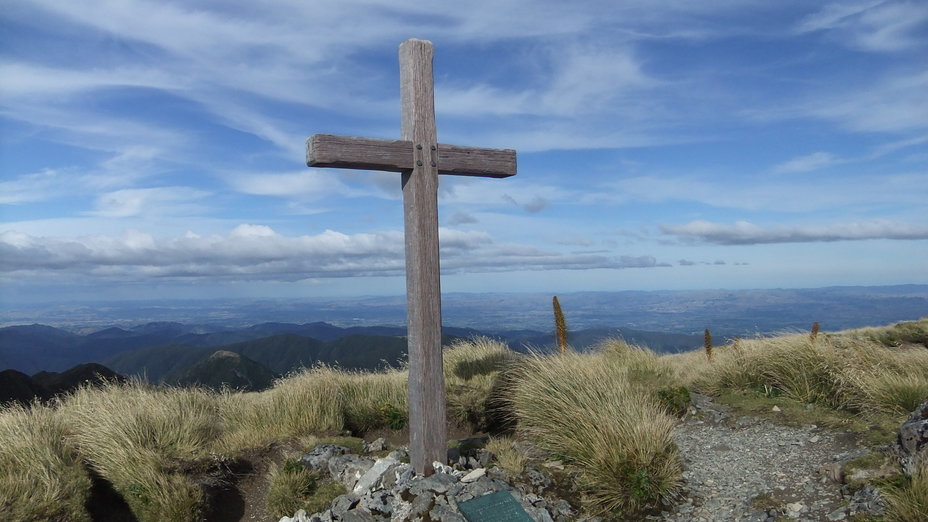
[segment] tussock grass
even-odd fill
[[[0,410],[0,520],[54,520],[89,521],[90,517],[84,506],[91,490],[91,480],[76,454],[76,450],[67,440],[68,428],[61,417],[52,409],[35,403],[30,410],[17,405]]]
[[[387,410],[407,415],[407,372],[398,370],[373,373],[350,372],[324,366],[320,366],[298,372],[277,381],[272,389],[263,392],[247,394],[224,392],[219,399],[221,413],[229,430],[216,447],[226,452],[263,445],[276,440],[347,430],[359,435],[386,425],[390,419],[384,417],[385,406],[391,406]]]
[[[275,388],[259,393],[213,392],[203,389],[153,387],[136,381],[125,385],[110,383],[101,388],[83,387],[58,402],[56,409],[39,406],[29,409],[14,406],[0,412],[0,504],[5,512],[16,508],[14,519],[87,519],[83,505],[90,491],[90,478],[81,460],[113,485],[140,520],[196,520],[204,506],[204,493],[197,476],[209,472],[216,452],[224,454],[262,446],[272,442],[352,429],[361,432],[386,425],[383,406],[388,405],[399,415],[406,416],[406,372],[356,373],[319,366],[277,381]]]
[[[512,408],[518,421],[519,432],[541,448],[562,459],[570,470],[577,473],[577,484],[585,494],[585,505],[595,513],[628,518],[676,492],[681,472],[679,457],[671,434],[675,421],[637,379],[641,376],[663,372],[664,366],[641,349],[626,349],[627,345],[591,355],[582,355],[570,352],[555,356],[531,355],[516,368],[511,393]]]
[[[359,436],[371,430],[382,427],[388,427],[394,429],[403,429],[408,418],[408,393],[407,389],[408,371],[388,370],[380,373],[346,373],[342,375],[341,393],[345,418],[344,428]]]
[[[703,350],[658,357],[649,350],[617,340],[604,341],[596,352],[524,356],[510,352],[503,343],[483,338],[456,343],[444,351],[444,369],[450,415],[481,429],[503,411],[517,428],[513,439],[493,437],[499,463],[518,474],[532,458],[516,450],[520,438],[566,464],[591,512],[627,520],[675,493],[680,475],[680,459],[670,434],[676,421],[667,412],[685,406],[687,387],[712,395],[731,394],[735,389],[795,405],[816,404],[815,412],[838,411],[868,420],[902,418],[928,397],[928,350],[921,342],[928,330],[928,318],[917,322],[837,333],[801,334],[737,341],[731,345],[714,347],[711,363]],[[348,430],[357,435],[406,422],[408,373],[403,369],[361,374],[320,366],[279,379],[272,389],[257,393],[153,387],[136,382],[83,388],[49,406],[0,408],[0,518],[7,520],[89,520],[85,507],[92,483],[87,466],[112,483],[140,520],[195,520],[203,510],[202,478],[217,456],[280,441],[307,440]],[[915,520],[928,509],[928,472],[924,461],[910,480],[885,492],[894,520]],[[295,495],[307,502],[328,502],[338,486],[316,481],[314,493],[307,493],[311,479],[280,467],[271,473],[275,500],[284,515],[293,506],[284,504]]]
[[[506,372],[511,367],[517,356],[504,343],[484,337],[479,337],[475,339],[456,341],[443,352],[443,369],[446,387],[449,417],[461,423],[466,423],[478,430],[488,429],[496,408]]]
[[[101,389],[86,387],[79,389],[59,406],[59,413],[73,429],[70,439],[77,445],[81,454],[99,474],[111,482],[140,520],[156,520],[181,521],[195,519],[202,508],[203,492],[200,486],[194,484],[179,465],[208,457],[211,443],[221,434],[222,426],[213,396],[208,391],[193,389],[155,388],[137,382],[126,385],[108,384]]]
[[[294,457],[286,460],[282,467],[272,463],[268,475],[269,486],[265,502],[266,510],[274,517],[290,516],[302,508],[308,513],[324,511],[337,496],[344,494],[346,490],[343,484],[332,481],[322,480],[313,472],[300,465]]]
[[[341,396],[341,373],[325,366],[306,370],[277,381],[274,387],[263,392],[248,394],[225,391],[218,398],[220,413],[226,423],[227,431],[217,445],[223,452],[265,445],[273,441],[320,432],[341,430],[345,424]]]
[[[529,457],[520,451],[517,447],[516,441],[508,437],[499,437],[490,439],[485,448],[495,456],[496,462],[501,468],[515,475],[521,475],[529,461]]]
[[[888,520],[900,522],[923,522],[928,511],[928,457],[921,460],[911,478],[903,486],[890,487],[883,490],[883,494],[888,504]]]
[[[874,341],[879,344],[890,347],[896,347],[914,344],[928,347],[928,316],[917,321],[900,322],[889,326],[864,328],[845,331],[839,334],[846,337],[856,337]]]
[[[690,374],[693,384],[700,390],[715,396],[729,389],[756,389],[768,394],[781,394],[796,401],[856,412],[879,412],[902,413],[909,412],[928,397],[928,349],[912,345],[895,348],[874,341],[872,337],[855,334],[818,336],[813,342],[808,335],[797,334],[764,339],[742,340],[736,345],[718,349],[714,364],[702,366]],[[676,366],[694,363],[692,357],[682,357],[675,361]]]

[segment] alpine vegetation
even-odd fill
[[[451,431],[464,437],[449,450],[449,461],[434,467],[442,476],[429,483],[455,482],[467,491],[511,491],[529,512],[547,511],[554,520],[581,520],[596,516],[609,520],[636,520],[671,509],[687,494],[686,467],[674,436],[697,419],[699,405],[711,400],[755,417],[777,412],[770,422],[814,423],[822,429],[839,429],[884,448],[868,459],[892,471],[866,483],[882,492],[887,520],[915,521],[928,511],[928,452],[917,445],[922,419],[916,415],[928,409],[928,319],[881,328],[745,339],[703,350],[664,356],[617,339],[603,341],[594,352],[516,353],[501,342],[486,338],[455,341],[444,349],[443,366]],[[156,386],[134,381],[86,385],[48,402],[0,407],[0,519],[92,521],[100,487],[111,487],[129,517],[144,521],[184,521],[221,519],[224,493],[247,499],[248,509],[289,516],[295,510],[322,512],[331,509],[413,509],[411,498],[393,497],[386,483],[399,487],[400,477],[367,477],[358,490],[359,476],[405,466],[408,410],[405,368],[363,373],[316,365],[276,380],[271,388],[256,392]],[[458,509],[450,492],[442,505],[418,502],[424,513]],[[904,465],[894,455],[895,440],[904,440]],[[767,510],[787,509],[765,496]],[[904,420],[910,426],[907,438],[897,435]]]

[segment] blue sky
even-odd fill
[[[506,180],[442,176],[440,191],[443,291],[561,292],[594,290],[807,287],[928,282],[928,7],[922,2],[692,1],[507,1],[410,2],[394,0],[272,1],[267,2],[110,0],[79,2],[6,0],[0,14],[0,277],[5,301],[66,298],[297,297],[404,293],[401,192],[398,174],[311,169],[304,164],[304,140],[314,132],[398,139],[400,117],[397,47],[411,36],[434,42],[437,126],[441,143],[517,149],[520,173]]]

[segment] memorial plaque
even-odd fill
[[[532,518],[527,514],[523,508],[508,491],[500,491],[471,500],[459,503],[458,507],[468,522],[533,522]]]

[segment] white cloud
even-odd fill
[[[759,179],[750,173],[724,178],[718,175],[709,177],[687,176],[637,176],[606,184],[584,195],[581,200],[590,203],[609,201],[620,203],[690,201],[717,208],[730,208],[747,210],[797,213],[856,207],[863,205],[891,205],[898,208],[903,205],[922,205],[928,185],[928,176],[921,172],[901,174],[885,174],[878,171],[870,175],[845,176],[840,178],[822,177],[784,180],[778,179]]]
[[[353,196],[370,195],[372,191],[349,187],[338,174],[308,168],[298,171],[279,173],[241,173],[228,176],[229,183],[236,191],[246,194],[283,197],[307,201],[318,201],[335,196]]]
[[[527,115],[565,117],[571,119],[592,114],[603,116],[603,112],[640,116],[644,114],[641,105],[644,90],[652,90],[661,86],[661,82],[650,77],[643,71],[639,60],[630,50],[575,46],[567,47],[559,46],[545,53],[545,67],[536,72],[536,77],[530,79],[529,84],[538,87],[526,88],[520,83],[508,92],[496,86],[481,84],[464,87],[438,85],[435,96],[441,113],[462,117]]]
[[[38,172],[23,175],[14,180],[0,182],[0,204],[18,204],[36,202],[48,199],[54,194],[60,194],[59,185],[60,180],[65,177],[65,174],[55,169],[43,169]]]
[[[349,235],[330,230],[314,235],[284,236],[265,225],[241,224],[225,235],[202,236],[189,230],[176,238],[159,238],[133,229],[117,236],[91,236],[75,238],[38,237],[10,230],[0,233],[0,269],[7,277],[32,278],[60,275],[71,277],[129,281],[153,277],[158,278],[220,280],[233,277],[246,279],[283,281],[332,277],[397,276],[404,273],[404,238],[401,230]],[[669,266],[650,256],[614,256],[598,254],[573,254],[542,250],[533,246],[497,243],[487,232],[440,228],[443,272],[449,273],[602,268],[619,269]]]
[[[7,181],[0,181],[0,204],[25,204],[95,194],[100,191],[120,187],[129,186],[151,175],[155,171],[154,163],[158,149],[151,147],[128,147],[99,161],[97,167],[85,171],[76,167],[56,168],[46,168],[39,171],[16,176]]]
[[[547,199],[537,196],[525,202],[518,201],[508,194],[503,194],[502,198],[514,205],[531,214],[537,213],[548,207],[550,203]]]
[[[844,3],[831,3],[821,8],[820,10],[805,17],[797,24],[796,29],[799,33],[832,29],[846,23],[852,17],[859,15],[869,9],[882,3],[884,0],[867,0],[869,1]]]
[[[792,173],[813,171],[840,163],[838,159],[831,154],[826,152],[816,152],[811,154],[795,158],[781,164],[777,165],[772,169],[776,172]]]
[[[783,243],[846,241],[874,239],[917,240],[928,239],[928,226],[879,220],[845,223],[817,226],[796,226],[762,227],[746,221],[738,221],[733,224],[717,223],[700,220],[681,225],[662,225],[661,230],[666,234],[674,236],[683,241],[690,241],[729,245],[741,245]]]
[[[531,177],[518,175],[514,177],[501,180],[452,176],[440,176],[439,199],[441,205],[458,205],[470,208],[492,206],[515,205],[530,213],[538,212],[555,202],[569,198],[577,192],[550,184],[526,180]]]
[[[479,222],[479,220],[471,214],[462,212],[457,212],[447,220],[447,225],[452,226],[462,225],[467,224],[474,224]]]
[[[835,33],[838,40],[860,49],[878,52],[892,52],[911,48],[925,41],[925,31],[928,12],[920,1],[866,1],[862,2],[828,4],[818,11],[804,18],[796,27],[796,31],[800,33],[823,31]]]
[[[117,218],[145,215],[187,215],[201,212],[202,208],[197,202],[208,196],[208,192],[187,187],[160,187],[140,189],[123,189],[102,194],[97,198],[94,211],[88,214],[96,216]]]
[[[900,132],[924,130],[928,127],[928,70],[912,73],[901,73],[886,77],[873,84],[854,89],[844,89],[839,93],[832,93],[802,107],[801,112],[823,119],[835,121],[856,132]]]
[[[153,68],[132,67],[107,69],[70,69],[13,62],[0,62],[0,75],[4,80],[0,85],[0,96],[8,102],[21,98],[33,99],[51,97],[60,102],[62,96],[71,96],[94,90],[115,87],[140,87],[171,90],[183,87],[184,78],[166,74],[165,71]]]

